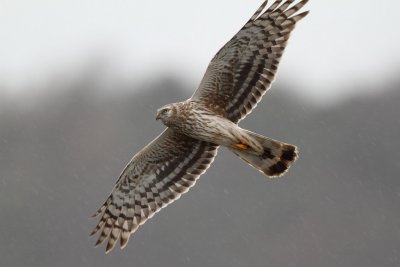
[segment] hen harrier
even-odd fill
[[[96,246],[108,238],[106,252],[111,251],[119,238],[121,249],[125,247],[131,234],[158,211],[184,194],[208,168],[216,155],[219,145],[226,147],[244,161],[267,176],[271,177],[283,175],[297,156],[297,151],[295,146],[271,139],[238,127],[238,122],[251,112],[271,85],[290,35],[297,22],[306,16],[308,12],[296,14],[309,0],[302,0],[293,6],[289,7],[295,0],[277,0],[263,12],[268,2],[266,0],[244,26],[215,56],[210,63],[202,81],[191,98],[182,102],[169,104],[157,110],[156,119],[160,119],[168,128],[153,141],[135,155],[123,171],[110,195],[94,216],[102,214],[101,218],[91,235],[101,231]]]

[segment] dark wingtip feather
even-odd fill
[[[110,240],[107,244],[105,253],[107,254],[114,248],[115,242],[110,242]]]
[[[90,218],[94,218],[98,216],[102,211],[101,207],[100,209],[95,212],[95,213],[90,216]]]
[[[265,0],[262,4],[253,15],[249,20],[247,23],[250,23],[257,19],[257,18],[264,9],[267,4],[268,4],[268,0]]]
[[[98,231],[100,229],[97,229],[97,226],[90,234],[89,236],[91,236],[95,235]]]
[[[123,231],[121,234],[120,241],[120,245],[121,249],[124,249],[126,246],[128,242],[130,234],[128,231]]]
[[[291,17],[291,19],[293,19],[297,22],[307,16],[310,12],[311,11],[305,11],[295,16]]]
[[[102,243],[103,241],[103,240],[99,238],[96,242],[94,246],[96,247]]]

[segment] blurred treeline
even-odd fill
[[[5,97],[0,99],[0,266],[105,266],[117,261],[119,266],[398,266],[400,254],[400,141],[400,81],[379,89],[381,94],[354,97],[339,104],[325,108],[288,93],[282,85],[274,87],[241,126],[264,135],[299,146],[300,157],[286,176],[277,180],[268,180],[221,148],[214,164],[189,193],[160,213],[139,229],[126,249],[104,256],[101,249],[92,249],[92,241],[87,236],[95,222],[87,219],[105,199],[122,169],[132,155],[165,128],[153,119],[155,110],[163,104],[188,98],[193,86],[167,76],[139,83],[110,84],[101,89],[96,75],[87,75],[68,82],[56,81],[46,84],[41,97],[19,103],[7,101]]]

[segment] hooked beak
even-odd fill
[[[160,111],[157,111],[155,115],[156,120],[159,120],[160,118]]]

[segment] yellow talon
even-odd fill
[[[238,144],[233,144],[233,147],[238,148],[244,150],[248,149],[248,145],[241,143],[236,143]]]

